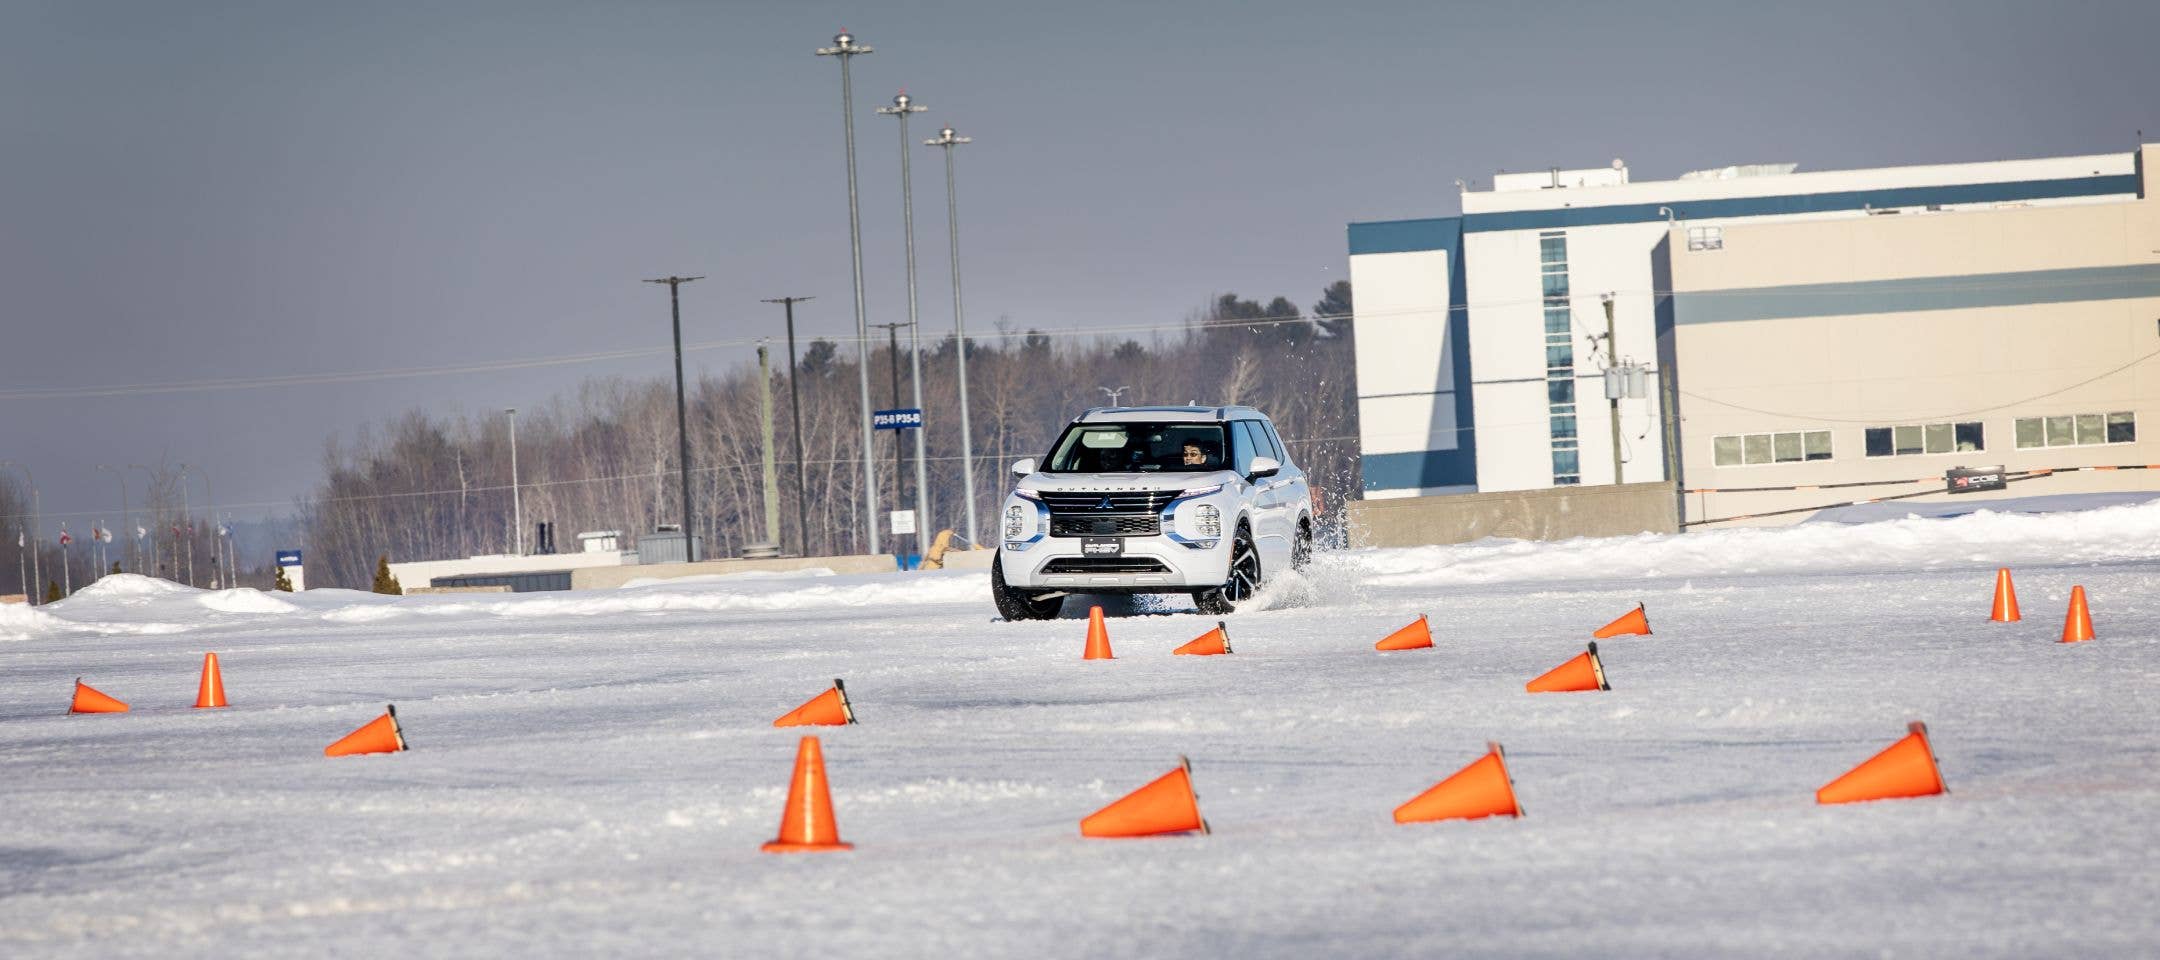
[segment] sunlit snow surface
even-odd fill
[[[1320,957],[1325,956],[2153,956],[2160,925],[2160,503],[2059,515],[1995,515],[1543,544],[1499,543],[1327,555],[1228,622],[1237,654],[1204,659],[1167,654],[1214,623],[1180,604],[1110,603],[1116,661],[1081,661],[1081,622],[996,623],[983,573],[706,579],[589,593],[383,597],[347,591],[209,592],[114,576],[50,608],[0,607],[0,956]],[[768,723],[843,676],[863,724],[822,731],[846,855],[769,856],[799,732]],[[1213,836],[1118,842],[1080,839],[1077,819],[1170,768],[1188,754]],[[1917,800],[1817,808],[1811,791],[1902,735],[1907,720],[1927,720],[1952,794]],[[1504,742],[1526,818],[1398,827],[1390,809],[1479,755],[1487,739]],[[1641,600],[1657,634],[1601,642],[1611,693],[1531,696],[1521,684],[1579,651],[1590,630]],[[414,749],[395,756],[325,759],[321,747],[373,717],[394,701]],[[1436,649],[1379,655],[1371,643],[1421,612],[1432,615]],[[220,653],[231,710],[191,711],[202,652]],[[76,675],[135,706],[127,715],[64,716]],[[2098,641],[2056,644],[2071,585],[2089,591]],[[1985,621],[1995,566],[2015,567],[2024,622]]]

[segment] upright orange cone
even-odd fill
[[[409,749],[395,715],[394,705],[388,705],[385,713],[325,748],[324,754],[331,757],[364,754],[400,752]]]
[[[1201,815],[1191,783],[1189,760],[1181,755],[1179,767],[1083,819],[1080,826],[1082,836],[1103,838],[1148,836],[1192,832],[1209,833],[1209,827]]]
[[[822,852],[848,850],[853,846],[840,840],[825,772],[820,741],[814,736],[803,736],[800,741],[794,770],[778,837],[760,847],[766,853]]]
[[[1556,667],[1526,684],[1527,692],[1559,692],[1604,691],[1609,689],[1595,641],[1589,643],[1587,651]]]
[[[1090,609],[1085,651],[1083,659],[1089,660],[1100,659],[1114,659],[1108,636],[1102,608],[1093,605]]]
[[[1989,620],[1999,622],[2014,622],[2021,619],[2010,568],[2005,567],[1998,570],[1995,584],[1992,608]]]
[[[844,725],[857,723],[841,679],[835,678],[832,687],[774,721],[772,726],[779,727],[810,725]]]
[[[78,677],[69,712],[74,713],[113,713],[126,712],[130,709],[128,704],[101,692],[84,683]]]
[[[1648,625],[1644,606],[1640,602],[1637,608],[1605,625],[1594,632],[1594,638],[1605,639],[1622,635],[1650,635],[1652,631]]]
[[[1500,744],[1489,742],[1487,754],[1395,809],[1393,816],[1397,823],[1425,822],[1452,819],[1476,819],[1494,816],[1521,817],[1523,812],[1514,794]]]
[[[1375,649],[1379,651],[1406,650],[1432,647],[1433,643],[1426,615],[1422,614],[1417,620],[1395,631],[1375,644]]]
[[[197,699],[194,708],[223,708],[229,706],[223,689],[218,657],[213,651],[205,654]]]
[[[1225,623],[1218,621],[1218,625],[1213,629],[1189,642],[1173,650],[1173,655],[1220,655],[1232,653]]]
[[[1819,804],[1834,804],[1884,799],[1926,796],[1944,793],[1946,789],[1927,738],[1925,724],[1915,721],[1909,725],[1909,735],[1818,790],[1815,796]]]
[[[2070,643],[2090,640],[2095,638],[2084,588],[2080,585],[2073,587],[2063,632],[2060,643]]]

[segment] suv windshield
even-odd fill
[[[1045,465],[1047,473],[1207,472],[1225,468],[1224,430],[1221,424],[1188,422],[1168,423],[1075,423],[1060,437]]]

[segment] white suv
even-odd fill
[[[1271,571],[1302,567],[1312,551],[1312,508],[1306,476],[1292,461],[1268,418],[1248,406],[1215,407],[1128,407],[1091,409],[1068,425],[1041,463],[1025,458],[1011,467],[1020,480],[999,511],[1000,546],[992,568],[992,590],[1000,613],[1010,621],[1056,617],[1068,594],[1190,594],[1204,614],[1224,615],[1252,595]]]

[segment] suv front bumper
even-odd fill
[[[1088,555],[1083,543],[1111,538],[1046,537],[1019,551],[1000,546],[1004,578],[1010,586],[1090,592],[1170,593],[1221,586],[1228,577],[1230,541],[1224,539],[1207,548],[1194,548],[1161,536],[1117,538],[1123,550],[1116,556]]]

